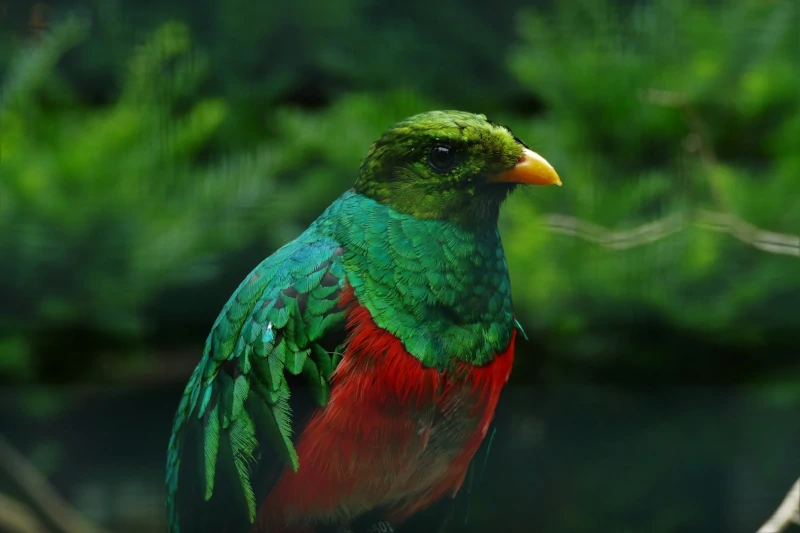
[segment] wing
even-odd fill
[[[238,531],[248,529],[255,517],[257,508],[284,467],[298,468],[298,459],[291,436],[303,419],[296,409],[302,392],[307,393],[315,405],[324,406],[329,396],[328,380],[339,359],[338,346],[344,338],[344,311],[339,306],[339,296],[344,275],[341,260],[342,250],[334,241],[314,234],[311,230],[266,259],[244,280],[224,307],[209,335],[202,358],[186,386],[175,417],[168,452],[166,485],[170,532],[192,533],[196,531]]]

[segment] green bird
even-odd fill
[[[351,189],[336,199],[306,231],[259,264],[238,287],[211,328],[202,357],[187,384],[175,416],[168,452],[166,483],[169,526],[172,533],[252,531],[286,533],[356,530],[369,522],[375,532],[396,530],[427,510],[453,501],[489,428],[501,392],[511,372],[517,325],[512,304],[509,275],[497,223],[501,204],[519,184],[562,184],[553,167],[504,127],[481,115],[458,111],[433,111],[409,117],[389,128],[369,149]]]

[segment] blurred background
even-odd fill
[[[237,285],[258,262],[298,234],[350,185],[369,144],[390,124],[413,113],[439,108],[479,111],[505,124],[557,168],[565,186],[518,192],[507,204],[500,222],[519,316],[530,340],[521,342],[483,478],[473,484],[467,531],[572,532],[753,532],[770,516],[800,472],[800,7],[798,0],[691,1],[687,0],[461,1],[297,0],[287,3],[240,0],[97,0],[50,2],[0,0],[0,444],[0,523],[18,532],[165,531],[163,467],[172,417],[214,318]]]

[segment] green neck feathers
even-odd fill
[[[348,281],[360,303],[370,312],[377,325],[398,337],[409,352],[426,366],[442,369],[457,361],[478,365],[486,364],[508,347],[514,325],[509,278],[504,254],[496,223],[469,228],[455,221],[417,218],[352,191],[341,196],[320,219],[324,231],[343,245],[345,252],[343,259]]]

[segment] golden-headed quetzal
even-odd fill
[[[175,533],[252,531],[286,533],[357,530],[366,516],[383,531],[395,530],[423,511],[455,497],[492,420],[498,399],[511,371],[516,330],[508,270],[497,225],[500,205],[519,184],[562,184],[553,168],[504,127],[480,115],[457,111],[433,111],[407,118],[388,129],[371,147],[358,172],[354,187],[335,200],[306,231],[262,262],[241,283],[214,323],[201,358],[185,389],[176,414],[168,450],[166,486],[170,531]]]

